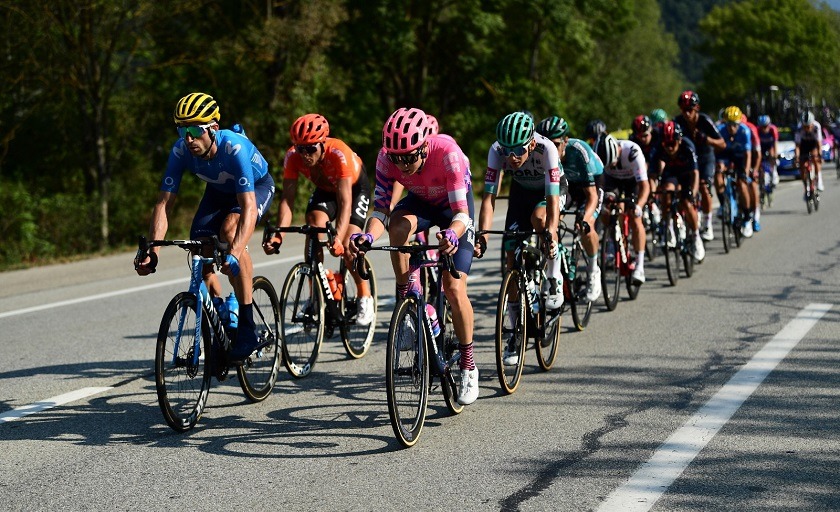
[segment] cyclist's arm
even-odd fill
[[[283,192],[278,211],[278,227],[286,227],[291,225],[292,217],[293,213],[292,209],[296,199],[298,180],[296,179],[287,179],[289,178],[283,180]]]
[[[489,230],[492,226],[493,217],[495,209],[496,194],[485,191],[482,199],[479,216],[479,230]],[[478,238],[483,241],[485,247],[489,238],[487,234],[483,234]]]
[[[639,208],[643,208],[647,202],[650,194],[650,183],[648,179],[644,179],[636,182],[637,198],[636,203]]]
[[[338,211],[336,217],[336,239],[342,242],[342,244],[346,243],[349,235],[349,226],[352,208],[352,180],[348,177],[339,180],[336,185],[336,198]]]
[[[174,205],[176,194],[175,192],[160,191],[158,198],[154,206],[149,231],[149,240],[160,240],[164,238],[168,229],[168,216],[171,212]],[[158,254],[161,247],[154,247],[149,250]]]
[[[401,199],[403,195],[404,190],[404,186],[400,183],[395,181],[393,184],[390,208],[390,211],[393,212],[396,205]]]
[[[595,227],[594,222],[594,216],[599,202],[597,185],[594,184],[584,187],[584,192],[586,196],[586,202],[584,210],[583,221],[587,223],[592,231]]]

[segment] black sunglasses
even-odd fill
[[[417,151],[411,153],[399,155],[397,154],[387,153],[387,158],[394,164],[398,164],[411,165],[415,163],[421,156],[421,150],[418,149]]]
[[[304,153],[308,155],[314,154],[318,149],[318,144],[313,144],[311,145],[295,145],[296,151],[300,153]]]

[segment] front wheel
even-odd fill
[[[524,290],[520,290],[520,270],[512,269],[504,275],[498,298],[496,318],[495,338],[497,375],[502,389],[506,394],[512,394],[518,387],[524,367],[525,349],[528,337],[526,320],[528,304]]]
[[[158,334],[155,361],[155,380],[159,406],[168,425],[175,431],[184,432],[193,428],[200,418],[205,408],[209,392],[212,372],[208,363],[215,358],[211,353],[212,339],[207,316],[202,316],[201,327],[197,325],[197,307],[195,295],[188,292],[182,292],[175,296],[169,304],[163,316]]]
[[[664,253],[665,251],[666,268],[669,282],[673,287],[677,284],[679,277],[680,242],[677,238],[678,234],[676,223],[673,217],[669,217],[665,227],[666,240],[673,235],[672,244],[666,242]]]
[[[262,401],[271,393],[277,378],[279,370],[280,348],[279,341],[280,337],[279,304],[274,287],[266,277],[256,276],[253,280],[253,312],[259,347],[242,365],[237,367],[237,372],[241,388],[247,397],[254,402]]]
[[[602,292],[606,308],[610,311],[615,310],[618,302],[620,289],[621,277],[619,270],[620,260],[620,254],[619,243],[617,239],[617,223],[614,219],[604,230],[601,240],[600,261]]]
[[[561,332],[560,328],[561,324],[561,314],[560,309],[550,313],[544,309],[539,313],[543,334],[543,338],[536,343],[536,351],[538,363],[542,370],[547,371],[551,368],[556,358],[559,346],[560,336]]]
[[[282,348],[285,364],[290,374],[296,378],[302,378],[309,375],[316,361],[325,332],[325,304],[324,293],[311,265],[301,262],[292,267],[284,283],[280,299],[281,311],[280,319],[281,323]]]
[[[358,290],[354,278],[342,262],[342,273],[344,285],[344,290],[341,301],[343,312],[343,325],[341,329],[341,334],[344,347],[350,357],[356,359],[363,357],[371,346],[376,326],[376,321],[378,306],[375,271],[365,256],[364,264],[369,275],[368,281],[371,295],[364,298],[359,297]],[[372,319],[362,318],[361,314],[361,308],[372,308]],[[369,301],[364,306],[360,305],[362,300]],[[368,323],[360,323],[361,320]],[[367,315],[371,314],[366,311]]]
[[[728,197],[724,197],[724,200],[721,206],[721,235],[725,253],[729,253],[731,241],[730,238],[732,235],[732,226],[731,221],[732,217],[731,206]]]
[[[418,313],[418,301],[412,297],[408,297],[397,306],[391,320],[386,351],[386,386],[389,415],[394,433],[401,444],[406,447],[412,447],[418,440],[424,425],[428,396],[429,367],[425,347],[421,346],[420,323]]]

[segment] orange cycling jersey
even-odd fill
[[[362,167],[362,160],[342,140],[328,137],[324,143],[324,155],[320,162],[311,169],[305,165],[301,156],[293,146],[287,152],[284,163],[284,179],[296,180],[302,174],[313,182],[316,187],[327,192],[336,192],[338,181],[345,178],[350,178],[353,185],[359,178]]]

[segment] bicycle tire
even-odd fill
[[[666,222],[664,231],[665,235],[666,243],[664,250],[666,263],[666,267],[668,279],[671,286],[676,286],[679,279],[679,269],[680,247],[679,249],[680,242],[678,238],[678,229],[672,213]],[[667,236],[673,230],[675,241],[674,247],[670,247],[667,243]]]
[[[632,272],[629,267],[631,263],[636,261],[636,253],[634,249],[634,238],[635,234],[633,230],[629,228],[629,221],[623,223],[622,229],[624,233],[625,246],[628,269],[625,276],[625,286],[630,300],[636,300],[642,283],[634,283],[632,276]],[[646,248],[650,247],[646,243]]]
[[[212,343],[211,330],[206,316],[202,316],[200,335],[203,339],[201,348],[202,352],[197,363],[193,363],[196,332],[198,328],[196,324],[196,296],[188,292],[181,292],[170,301],[163,315],[158,333],[155,360],[155,380],[158,403],[167,424],[176,432],[184,432],[193,428],[204,412],[209,394],[212,372],[208,361],[214,361],[211,352]]]
[[[721,205],[721,236],[725,253],[729,253],[730,249],[732,232],[731,217],[732,219],[731,205],[727,196],[724,193],[724,199]]]
[[[539,313],[543,334],[542,340],[536,343],[536,351],[538,363],[542,370],[547,371],[551,369],[556,359],[559,346],[561,330],[560,329],[562,316],[559,310],[550,314],[544,307]]]
[[[617,307],[620,290],[621,277],[619,269],[620,261],[620,255],[616,233],[618,219],[614,216],[609,225],[605,227],[604,231],[601,237],[599,263],[601,271],[601,275],[602,293],[605,305],[608,311],[613,311]]]
[[[344,288],[340,302],[344,322],[340,329],[342,341],[347,354],[355,360],[365,356],[372,344],[375,331],[378,306],[375,271],[366,256],[364,262],[366,269],[370,276],[368,280],[373,302],[374,316],[370,324],[362,325],[357,323],[358,305],[358,291],[354,279],[342,260],[341,267],[341,273],[343,278]]]
[[[683,267],[687,278],[692,278],[694,267],[694,244],[701,243],[695,237],[692,241],[688,238],[682,242],[684,247],[681,252],[682,256]]]
[[[450,361],[459,349],[459,340],[455,334],[453,321],[448,301],[444,298],[443,304],[444,310],[443,318],[445,323],[442,327],[443,334],[436,340],[439,352],[443,354],[445,361]],[[458,415],[464,410],[465,406],[459,403],[457,399],[458,395],[458,383],[452,373],[453,368],[448,368],[444,374],[440,376],[443,395],[448,409],[452,414]]]
[[[519,269],[515,268],[504,274],[498,297],[497,306],[495,332],[495,356],[498,379],[503,392],[510,395],[515,392],[519,385],[524,366],[525,352],[528,336],[526,317],[528,313],[528,305],[524,291],[521,287],[523,279]],[[518,355],[516,364],[507,366],[504,362],[504,352],[506,348]],[[507,313],[511,310],[515,311],[518,306],[519,312],[516,316],[515,324],[511,326],[511,316]],[[517,295],[516,306],[510,300],[511,295]]]
[[[405,447],[411,447],[419,440],[425,420],[429,386],[429,376],[428,357],[425,348],[419,345],[418,329],[422,328],[418,310],[418,301],[412,297],[408,297],[399,303],[393,314],[389,329],[386,354],[386,387],[389,416],[392,428],[399,442]],[[410,343],[411,349],[401,350],[401,342]]]
[[[586,256],[580,241],[577,241],[572,248],[572,256],[576,269],[574,282],[570,285],[571,301],[571,310],[574,325],[577,331],[582,331],[587,327],[591,314],[592,306],[592,302],[586,299],[586,291],[589,275],[589,270]]]
[[[244,364],[237,367],[237,373],[241,388],[246,396],[253,402],[258,402],[267,398],[273,389],[278,375],[280,366],[279,361],[281,353],[279,327],[279,304],[275,289],[268,279],[262,276],[255,276],[253,280],[253,311],[258,337],[259,344],[264,346],[248,357]]]
[[[325,328],[325,296],[319,279],[314,273],[310,264],[300,261],[289,271],[282,288],[280,305],[281,335],[281,342],[284,364],[291,375],[296,378],[303,378],[310,374],[316,362],[324,336]]]

